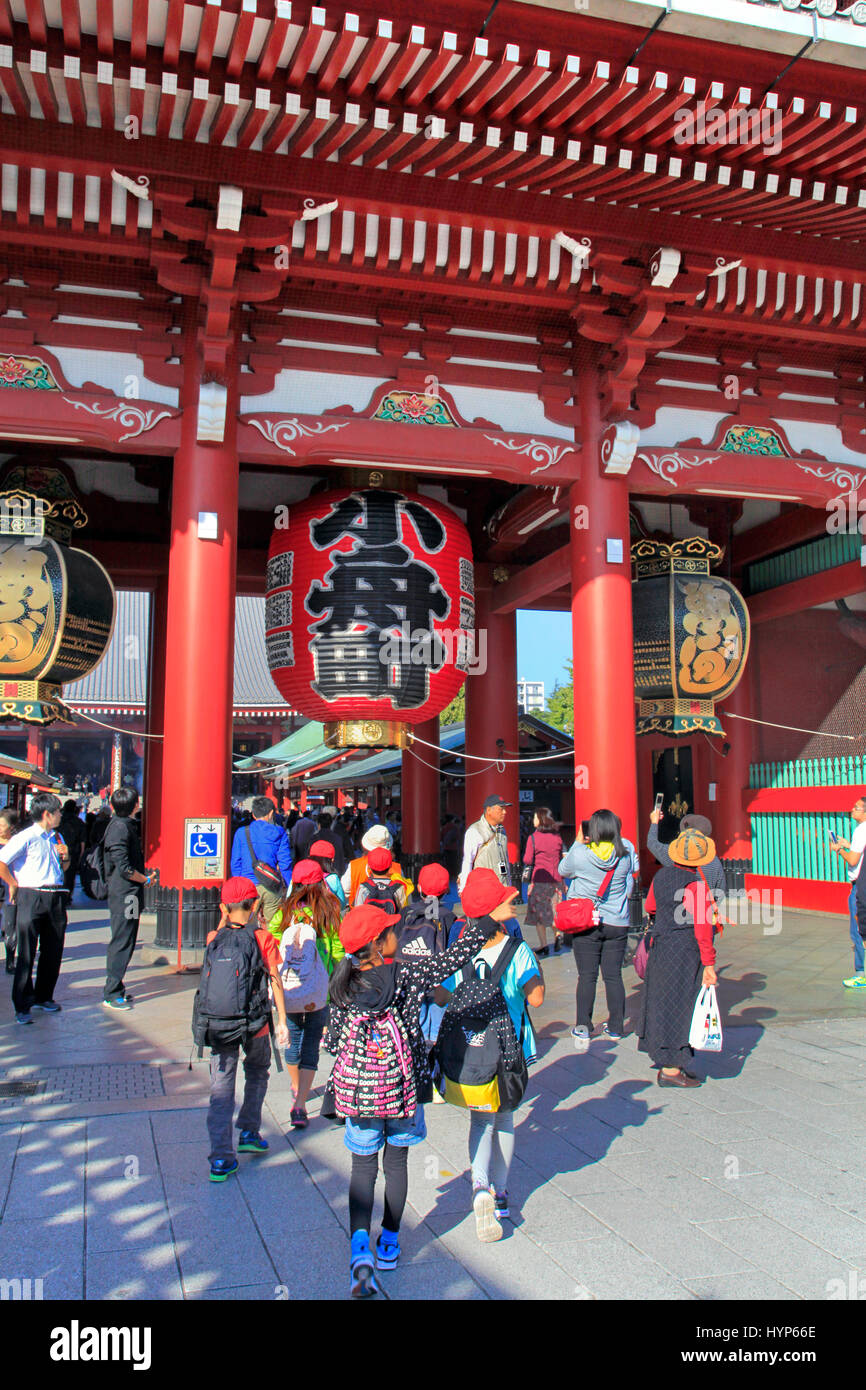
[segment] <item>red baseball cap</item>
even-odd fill
[[[247,901],[251,901],[259,897],[261,890],[252,880],[243,876],[234,876],[224,882],[221,892],[221,902],[227,906],[234,906]]]
[[[384,873],[391,867],[393,860],[391,852],[387,848],[379,847],[369,852],[367,858],[367,862],[369,870],[374,873]]]
[[[518,895],[519,889],[505,886],[493,870],[486,868],[478,868],[472,870],[468,875],[461,894],[461,904],[468,917],[473,918],[483,917],[502,903],[510,901]]]
[[[441,897],[447,892],[450,885],[450,877],[446,867],[438,863],[430,863],[422,867],[418,877],[418,888],[423,896]]]
[[[322,867],[309,858],[295,862],[292,872],[292,880],[293,884],[308,885],[324,882],[324,875]]]
[[[316,840],[310,846],[308,853],[311,857],[333,858],[335,855],[335,847],[330,842],[322,840]]]
[[[401,921],[400,914],[387,914],[378,907],[363,905],[351,909],[342,920],[339,932],[340,940],[347,954],[351,954],[375,939],[392,926]]]

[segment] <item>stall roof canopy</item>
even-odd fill
[[[47,789],[55,788],[60,782],[60,778],[52,776],[40,770],[34,764],[0,753],[0,779],[9,779]]]
[[[142,714],[146,709],[150,613],[150,595],[141,591],[118,590],[116,623],[111,641],[99,665],[87,677],[64,686],[64,701],[76,709],[111,711]],[[260,709],[287,713],[287,707],[270,677],[265,649],[264,634],[264,597],[240,596],[235,599],[234,712]]]
[[[397,773],[401,770],[402,755],[399,750],[390,749],[365,757],[361,757],[337,769],[309,779],[309,786],[317,790],[355,785],[363,786],[383,779],[390,773]],[[536,737],[556,750],[562,749],[563,762],[569,761],[574,741],[565,733],[532,716],[520,716],[519,729],[524,734]],[[458,758],[465,748],[465,723],[460,723],[440,728],[440,748],[443,753],[449,753]],[[523,765],[527,766],[531,761],[531,754]]]
[[[235,764],[236,771],[254,771],[261,765],[286,764],[309,753],[322,744],[323,724],[318,721],[308,721],[278,743],[251,756],[238,760]]]

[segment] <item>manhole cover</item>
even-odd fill
[[[21,1100],[45,1104],[65,1105],[143,1099],[165,1096],[162,1074],[159,1067],[143,1063],[85,1065],[62,1067],[11,1069],[0,1082],[0,1106],[13,1104]]]

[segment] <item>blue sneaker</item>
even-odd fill
[[[210,1169],[210,1182],[222,1182],[238,1170],[239,1166],[237,1159],[219,1159],[212,1162]]]
[[[15,1022],[20,1025],[32,1025],[33,1021],[28,1010],[28,1012],[16,1012],[15,1017]]]
[[[102,1002],[103,1006],[114,1011],[129,1011],[132,1006],[124,996],[116,996],[110,999],[104,999]]]
[[[374,1275],[373,1255],[368,1245],[366,1250],[354,1257],[350,1264],[350,1275],[351,1279],[350,1292],[352,1298],[369,1298],[378,1294],[379,1290]]]
[[[265,1153],[269,1148],[268,1141],[264,1140],[258,1132],[250,1131],[242,1131],[238,1144],[238,1152],[246,1152],[260,1154]]]
[[[34,1002],[31,1006],[32,1009],[36,1009],[51,1013],[57,1013],[61,1011],[62,1006],[58,1004],[52,999],[41,1002]]]
[[[380,1270],[390,1270],[396,1268],[401,1254],[401,1249],[397,1233],[388,1231],[383,1228],[376,1245],[376,1268]]]

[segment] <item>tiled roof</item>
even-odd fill
[[[117,616],[112,639],[101,662],[86,678],[64,686],[63,700],[76,707],[93,707],[107,711],[143,712],[146,702],[149,625],[149,595],[143,592],[120,590],[117,594]],[[237,709],[286,709],[285,703],[271,680],[266,659],[264,637],[264,597],[241,596],[236,599],[234,687],[233,705]]]

